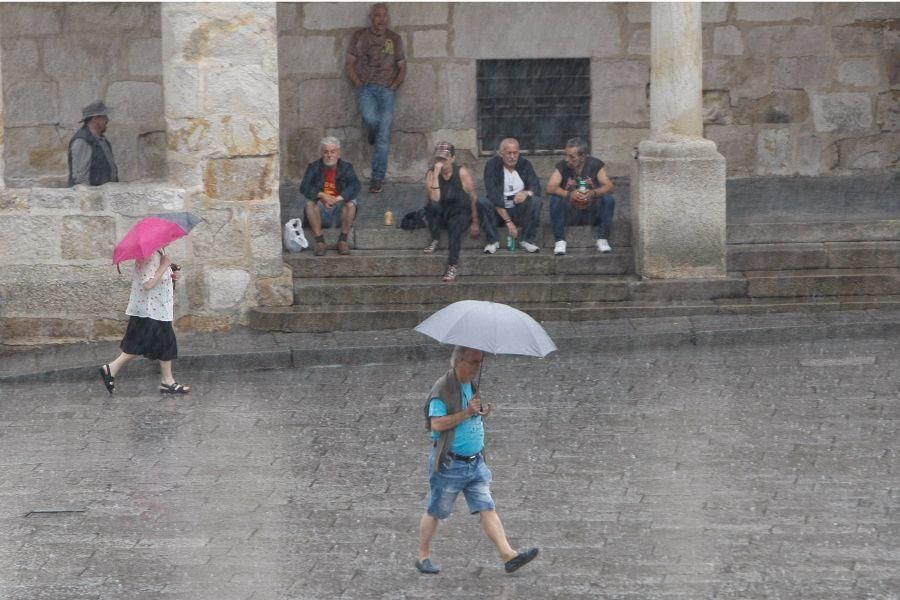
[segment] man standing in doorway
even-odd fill
[[[377,3],[372,6],[369,16],[371,26],[356,31],[351,39],[345,63],[346,75],[357,90],[360,111],[368,136],[369,143],[374,145],[369,193],[380,193],[383,189],[383,183],[386,173],[389,153],[394,110],[395,93],[405,78],[406,62],[402,39],[398,34],[388,29],[389,18],[387,4]]]
[[[434,383],[425,406],[426,424],[431,433],[432,448],[429,460],[429,491],[427,509],[420,522],[420,542],[415,566],[422,574],[437,574],[440,568],[431,561],[431,543],[440,520],[450,517],[455,500],[460,492],[464,494],[470,513],[479,515],[483,531],[496,546],[507,573],[512,573],[537,557],[539,550],[535,547],[518,552],[511,547],[495,507],[490,488],[492,474],[483,457],[484,437],[483,419],[492,415],[492,404],[483,407],[480,392],[472,381],[480,371],[483,355],[481,350],[456,346],[451,357],[451,369]]]
[[[118,182],[117,168],[109,141],[104,137],[109,120],[108,116],[109,110],[102,100],[90,104],[83,109],[83,125],[71,138],[68,151],[69,187],[79,184],[94,186],[99,186],[109,182]]]

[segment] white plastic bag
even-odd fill
[[[299,252],[304,249],[308,248],[309,244],[305,236],[302,226],[302,221],[298,218],[294,218],[285,223],[283,231],[283,240],[285,248],[290,252]]]

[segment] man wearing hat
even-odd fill
[[[83,109],[83,126],[74,134],[69,143],[68,158],[69,175],[68,182],[69,187],[79,184],[94,186],[99,186],[109,182],[118,182],[117,170],[110,143],[104,136],[109,121],[108,116],[109,110],[102,100],[90,104]]]

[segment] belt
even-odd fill
[[[447,454],[450,458],[456,460],[468,463],[474,462],[480,455],[480,452],[474,455],[470,456],[465,456],[459,455],[451,451],[448,451]]]

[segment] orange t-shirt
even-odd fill
[[[338,191],[336,185],[336,167],[326,167],[324,181],[324,192],[332,196],[338,196]]]

